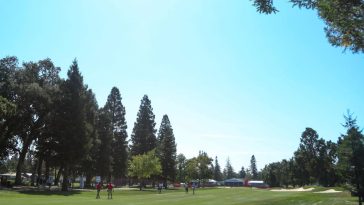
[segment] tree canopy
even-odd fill
[[[336,47],[343,47],[350,50],[354,53],[364,53],[364,2],[360,0],[288,0],[292,5],[300,8],[313,9],[317,11],[319,17],[324,21],[326,25],[324,29],[327,38],[330,44]],[[251,0],[256,8],[258,12],[268,14],[275,13],[279,11],[274,5],[272,0]]]
[[[153,175],[157,175],[161,174],[162,170],[161,164],[159,159],[156,155],[155,150],[152,150],[144,154],[132,156],[132,158],[129,162],[129,176],[136,177],[139,179],[147,179],[151,177]],[[142,186],[139,187],[142,188]]]
[[[168,115],[164,115],[159,129],[157,141],[158,141],[157,153],[161,161],[162,167],[162,177],[166,180],[170,180],[174,181],[174,180],[176,176],[176,145],[172,127],[168,117]]]
[[[151,104],[151,102],[146,94],[141,101],[141,103],[137,117],[137,119],[134,125],[133,131],[131,137],[132,144],[131,145],[131,155],[138,155],[146,153],[156,148],[157,144],[157,139],[155,133],[156,133],[155,124],[156,126],[155,119],[155,115],[153,114],[153,110]]]

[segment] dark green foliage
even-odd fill
[[[204,184],[207,180],[211,178],[213,175],[212,163],[213,159],[208,156],[206,152],[200,151],[198,157],[194,157],[188,160],[187,159],[185,171],[186,171],[186,182],[189,182],[190,180],[194,180],[198,179],[200,183]]]
[[[325,140],[321,139],[319,141],[318,166],[317,168],[318,172],[318,182],[320,185],[327,186],[334,186],[338,181],[338,176],[336,168],[337,156],[337,144],[330,141],[325,142]]]
[[[324,29],[328,40],[334,47],[343,47],[346,49],[350,49],[353,53],[364,52],[364,2],[361,0],[290,0],[293,6],[297,6],[300,8],[313,9],[317,10],[319,17],[325,22],[326,26]],[[277,11],[273,4],[273,0],[254,0],[253,5],[257,8],[258,12],[267,14],[274,13]]]
[[[223,171],[224,179],[229,179],[234,178],[236,177],[236,173],[235,173],[233,168],[230,162],[230,160],[231,159],[227,158],[225,167]]]
[[[176,159],[177,175],[176,177],[177,181],[182,182],[184,182],[186,179],[186,162],[187,164],[186,157],[182,154],[178,154]]]
[[[245,178],[246,176],[246,171],[243,165],[241,169],[239,172],[239,177],[241,178]]]
[[[112,151],[113,136],[112,127],[110,126],[112,121],[111,117],[107,111],[103,108],[99,110],[98,119],[98,134],[100,141],[98,156],[97,167],[96,166],[97,174],[105,181],[109,181],[111,177],[112,171],[112,166],[113,162]]]
[[[306,128],[306,130],[302,133],[300,146],[296,152],[294,152],[294,157],[288,161],[284,160],[266,165],[262,171],[262,178],[271,186],[280,186],[297,185],[301,186],[315,184],[319,184],[325,186],[333,186],[337,184],[339,180],[336,167],[337,157],[337,145],[329,140],[327,142],[319,137],[316,131],[311,128]]]
[[[13,121],[12,132],[13,137],[17,136],[20,143],[17,151],[19,152],[19,158],[15,183],[20,185],[21,181],[21,173],[23,170],[23,166],[26,155],[32,143],[39,138],[45,135],[47,129],[46,124],[49,117],[49,111],[52,104],[52,92],[58,84],[59,80],[58,76],[59,68],[55,67],[50,59],[47,59],[36,62],[38,63],[30,62],[24,63],[22,68],[15,71],[14,80],[14,84],[10,87],[14,93],[12,101],[17,107],[15,114],[10,121]]]
[[[15,104],[14,104],[10,102],[6,99],[0,96],[0,147],[0,160],[6,157],[7,157],[11,150],[11,149],[15,147],[15,142],[16,141],[12,140],[10,132],[11,132],[9,122],[9,118],[10,118],[15,114],[16,108]]]
[[[303,176],[305,184],[310,184],[316,182],[318,178],[318,162],[319,146],[318,141],[319,143],[319,137],[316,131],[311,128],[306,128],[306,130],[302,133],[300,141],[301,141],[299,148],[297,151],[297,158],[301,158],[302,159],[296,160],[298,163],[299,167],[302,167],[306,172],[307,170],[307,175]]]
[[[168,117],[167,115],[164,115],[159,129],[157,141],[158,141],[157,154],[160,159],[162,167],[162,178],[166,180],[166,179],[169,180],[174,181],[176,176],[176,167],[175,169],[176,161],[176,145],[172,127]]]
[[[208,179],[212,177],[213,173],[212,167],[212,163],[213,159],[209,157],[207,153],[202,151],[200,151],[198,156],[197,159],[197,165],[199,177],[200,181],[204,182],[208,180]]]
[[[127,175],[128,152],[127,131],[126,132],[127,126],[125,116],[126,112],[124,107],[121,101],[121,97],[119,89],[115,87],[113,87],[108,97],[106,104],[104,108],[106,113],[110,114],[111,122],[110,124],[112,132],[112,149],[113,165],[112,163],[114,177],[119,178]]]
[[[273,0],[254,0],[253,6],[254,5],[256,7],[258,12],[261,13],[269,14],[278,12],[278,11],[273,5]]]
[[[298,167],[295,175],[297,180],[300,185],[318,183],[325,186],[333,186],[337,181],[337,177],[335,173],[335,163],[337,158],[336,149],[337,151],[336,144],[330,141],[327,142],[318,136],[317,132],[311,128],[306,128],[301,137],[301,142],[299,148],[295,153],[295,161]]]
[[[338,168],[341,174],[343,182],[351,184],[353,190],[359,193],[359,205],[362,201],[362,197],[364,197],[364,137],[360,129],[356,124],[356,119],[352,119],[352,115],[348,110],[348,114],[345,117],[346,122],[345,122],[344,126],[347,130],[346,134],[341,136],[338,143]]]
[[[129,176],[133,177],[137,177],[139,179],[147,179],[154,175],[155,176],[160,175],[162,172],[161,164],[159,158],[156,156],[155,149],[154,149],[144,154],[132,156],[132,160],[129,163]],[[141,183],[140,188],[141,191],[142,189],[142,184],[144,183]]]
[[[221,181],[223,179],[223,175],[222,175],[220,166],[218,160],[217,156],[215,156],[215,162],[214,167],[213,178],[217,181]]]
[[[17,126],[14,118],[16,106],[15,101],[15,95],[14,88],[16,84],[15,81],[15,76],[18,64],[18,61],[16,57],[7,57],[0,60],[0,107],[1,111],[0,116],[0,159],[7,157],[9,153],[13,151],[16,145],[16,142],[13,137],[15,131]]]
[[[96,166],[98,158],[98,154],[100,143],[100,141],[98,137],[97,122],[98,116],[98,105],[93,92],[89,89],[86,93],[86,117],[87,123],[86,130],[86,134],[90,137],[91,141],[91,146],[90,150],[86,155],[83,161],[82,161],[80,165],[81,169],[81,173],[85,175],[86,177],[85,187],[90,187],[91,185],[91,181],[92,177],[96,175],[97,171],[97,166]]]
[[[198,161],[196,157],[191,158],[186,161],[186,166],[185,171],[186,175],[185,179],[187,183],[188,182],[194,179],[199,179],[199,174]]]
[[[258,179],[258,172],[256,162],[255,156],[253,155],[251,156],[250,165],[250,171],[253,178],[254,179]]]
[[[69,78],[61,84],[61,94],[59,101],[56,105],[56,127],[55,140],[57,145],[56,150],[60,159],[60,163],[63,168],[63,179],[62,190],[67,190],[67,180],[71,172],[78,163],[86,157],[92,145],[92,139],[88,132],[89,132],[86,111],[87,100],[86,93],[87,89],[83,83],[83,78],[79,71],[78,65],[76,60],[74,60],[67,74]]]
[[[143,154],[152,150],[156,148],[157,144],[157,140],[155,134],[156,133],[155,126],[155,115],[153,114],[153,110],[151,106],[151,102],[146,94],[141,101],[141,103],[137,117],[133,130],[131,137],[132,144],[131,145],[131,154],[136,155]]]
[[[294,185],[294,181],[293,183],[292,178],[293,169],[292,171],[293,162],[291,159],[290,161],[284,160],[280,161],[282,162],[277,162],[271,163],[265,166],[262,171],[262,177],[263,179],[269,186],[274,187],[279,187],[283,186],[288,187],[288,185]]]

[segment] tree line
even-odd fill
[[[326,141],[319,137],[318,133],[313,128],[306,128],[302,134],[300,139],[300,143],[298,149],[294,153],[292,158],[268,164],[261,171],[262,178],[271,186],[276,187],[283,186],[287,187],[292,185],[295,186],[314,185],[331,186],[344,186],[352,190],[354,194],[359,196],[361,202],[363,197],[364,177],[364,136],[361,130],[357,124],[353,114],[348,111],[344,117],[345,119],[343,126],[346,130],[346,133],[341,135],[338,139],[336,143],[331,141]]]
[[[153,157],[157,157],[160,168],[156,171],[163,180],[174,179],[175,171],[176,145],[172,127],[167,115],[163,116],[162,122],[157,137],[155,118],[150,100],[146,94],[142,99],[140,107],[131,136],[131,144],[129,147],[125,110],[119,89],[115,87],[112,88],[106,103],[103,107],[99,107],[93,92],[84,82],[76,59],[73,61],[67,73],[67,78],[63,79],[59,77],[60,68],[55,66],[50,58],[34,62],[25,62],[20,67],[16,57],[7,57],[0,60],[0,169],[6,171],[8,166],[14,165],[16,172],[15,184],[21,184],[22,172],[31,172],[33,177],[36,175],[48,177],[55,173],[55,184],[58,184],[61,176],[63,177],[62,190],[67,190],[69,177],[82,175],[86,177],[86,186],[90,186],[93,176],[100,176],[104,181],[135,175],[129,160],[154,151]],[[32,185],[40,182],[36,179],[32,178]],[[14,160],[8,157],[13,156]]]
[[[0,60],[0,172],[16,171],[15,184],[22,184],[22,173],[32,173],[31,185],[39,185],[42,178],[47,179],[53,175],[57,186],[63,177],[62,190],[67,190],[69,179],[83,175],[86,179],[85,186],[90,188],[93,176],[99,176],[106,181],[123,178],[139,179],[142,188],[143,180],[151,178],[161,180],[167,185],[167,181],[188,182],[192,180],[197,180],[204,183],[209,179],[221,180],[236,177],[244,178],[245,176],[257,178],[257,172],[254,155],[252,159],[254,164],[251,170],[242,168],[239,174],[235,172],[228,159],[225,167],[222,172],[216,156],[214,161],[206,152],[200,151],[197,157],[187,158],[182,154],[177,155],[174,133],[168,116],[164,115],[157,134],[155,119],[151,102],[147,95],[143,96],[129,141],[125,116],[126,112],[119,89],[113,86],[104,106],[99,107],[93,92],[84,82],[77,60],[73,61],[67,73],[67,78],[63,79],[59,76],[60,68],[55,66],[50,58],[34,62],[25,62],[20,66],[17,57],[7,57]]]
[[[85,85],[76,60],[73,61],[67,73],[67,78],[63,79],[59,77],[60,68],[55,66],[49,58],[35,62],[25,62],[20,67],[16,57],[7,57],[0,60],[0,171],[5,172],[12,166],[16,172],[15,184],[20,184],[22,173],[29,172],[33,174],[32,184],[36,185],[40,182],[33,176],[43,176],[47,179],[51,175],[55,174],[55,184],[59,184],[59,178],[63,177],[62,189],[66,191],[69,178],[82,175],[86,177],[86,186],[90,186],[93,176],[101,176],[103,180],[109,181],[113,179],[129,177],[143,180],[151,177],[163,181],[166,186],[167,181],[187,182],[194,180],[204,183],[209,179],[222,180],[232,178],[263,179],[271,186],[299,186],[317,184],[325,186],[348,185],[362,196],[364,183],[364,137],[350,111],[345,117],[346,134],[341,135],[336,143],[322,139],[313,128],[308,128],[302,133],[299,147],[290,159],[268,164],[261,171],[257,171],[256,158],[252,154],[249,168],[242,167],[239,172],[235,172],[228,158],[222,173],[217,157],[213,160],[205,151],[199,151],[198,156],[188,159],[182,154],[176,154],[176,145],[172,127],[168,116],[164,115],[157,134],[155,119],[151,102],[147,95],[143,96],[129,142],[125,117],[125,112],[119,88],[113,87],[104,106],[99,108],[93,91]]]

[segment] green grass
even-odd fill
[[[42,191],[12,191],[0,190],[0,205],[30,205],[34,204],[41,205],[51,205],[55,204],[60,205],[70,205],[74,204],[81,205],[107,204],[112,205],[140,205],[144,204],[153,205],[220,205],[286,205],[312,205],[316,204],[323,205],[352,205],[357,204],[356,199],[352,197],[347,192],[328,194],[321,194],[310,192],[272,192],[268,190],[264,190],[245,188],[218,188],[214,189],[197,189],[194,196],[191,191],[186,195],[183,190],[163,190],[162,194],[158,194],[156,190],[137,191],[139,190],[115,190],[113,194],[113,200],[108,200],[106,191],[102,190],[100,200],[95,199],[96,191],[74,191],[70,192]]]

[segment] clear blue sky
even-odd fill
[[[280,13],[270,16],[258,14],[248,0],[145,0],[115,1],[40,0],[36,1],[0,0],[0,58],[10,55],[16,55],[20,61],[35,61],[49,57],[61,68],[63,77],[72,61],[76,56],[86,84],[95,92],[99,105],[103,106],[112,87],[116,86],[120,89],[127,114],[128,132],[130,136],[143,94],[147,94],[152,101],[158,129],[163,115],[168,114],[176,137],[178,153],[183,153],[189,158],[197,155],[199,150],[205,150],[211,157],[218,156],[221,167],[229,156],[236,172],[243,166],[249,166],[250,156],[255,154],[260,169],[267,163],[291,157],[298,146],[300,136],[306,127],[313,127],[323,139],[336,141],[338,136],[344,131],[340,124],[347,109],[356,113],[360,127],[364,125],[364,89],[364,54],[354,55],[329,45],[323,31],[324,23],[317,17],[316,12],[294,8],[286,1],[277,1]]]

